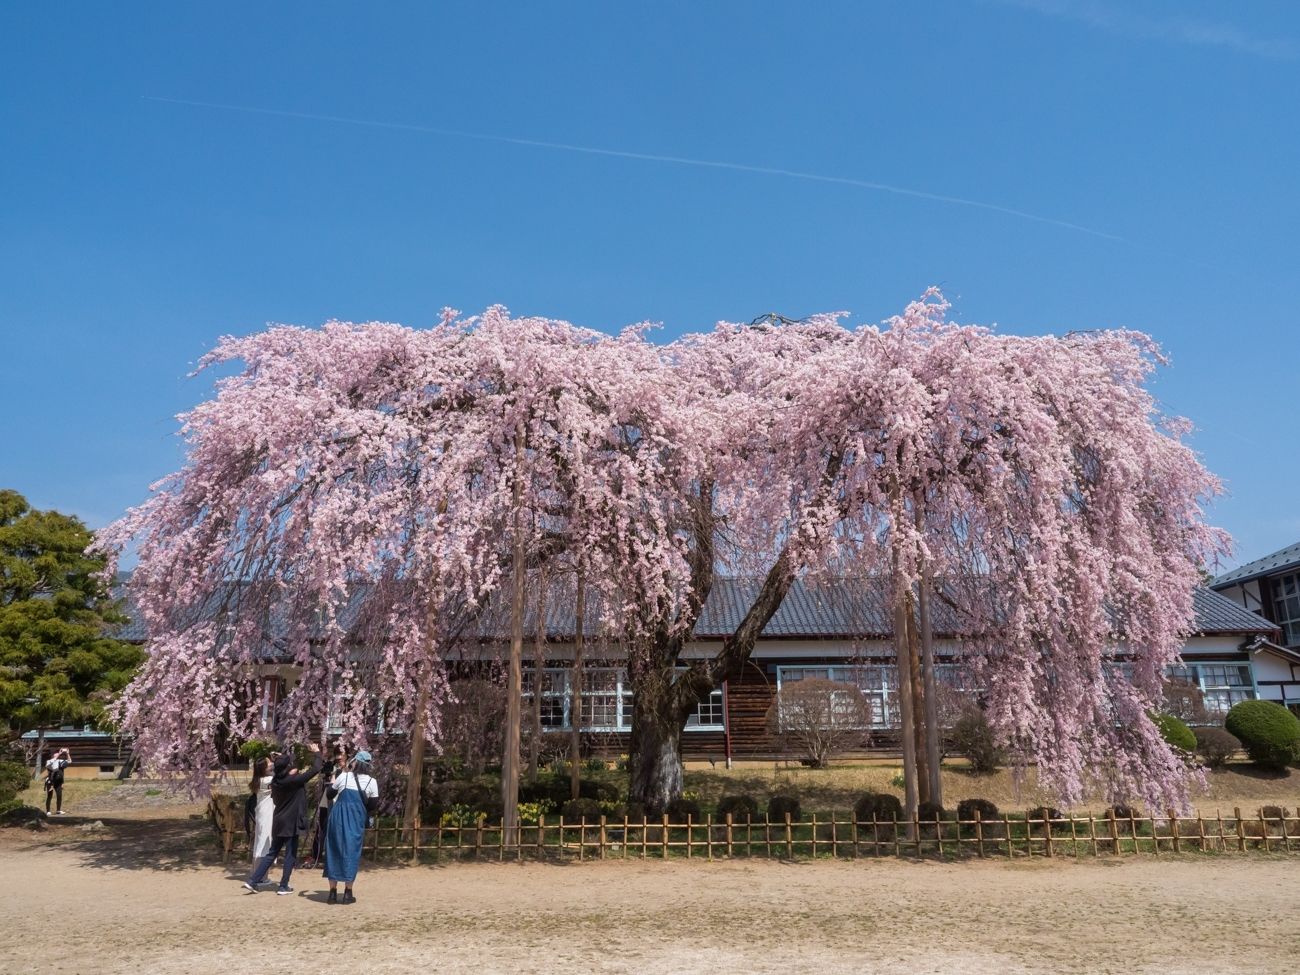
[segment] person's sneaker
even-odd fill
[[[352,904],[356,902],[356,898],[351,890],[345,890],[342,899],[342,904]]]
[[[258,887],[246,881],[240,886],[247,891],[253,893],[258,893]]]
[[[294,888],[287,886],[281,886],[276,889],[276,894],[281,896],[290,894],[294,892]]]
[[[333,905],[338,903],[337,891],[331,890],[328,896],[327,903]]]

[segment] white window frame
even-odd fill
[[[585,720],[579,729],[584,732],[622,733],[631,731],[633,702],[631,687],[626,668],[606,666],[583,667],[582,709],[585,715],[613,714],[614,722]],[[543,685],[543,698],[559,698],[563,724],[543,723],[543,732],[567,732],[572,730],[572,699],[569,680],[573,669],[561,666],[544,668],[543,672],[548,679]],[[720,687],[712,692],[708,701],[697,707],[687,720],[685,732],[724,731],[722,693]],[[523,697],[525,708],[531,707],[533,691],[532,668],[526,668]],[[610,685],[609,675],[613,675],[612,685],[593,689],[596,680]],[[701,720],[703,712],[717,719],[707,723]],[[595,706],[597,697],[604,700],[599,709]]]
[[[1283,629],[1283,644],[1289,647],[1300,646],[1300,573],[1290,573],[1277,578],[1275,584],[1274,606],[1277,625]]]
[[[1166,672],[1168,679],[1192,682],[1200,691],[1207,712],[1218,715],[1226,714],[1239,701],[1260,699],[1253,666],[1249,661],[1231,660],[1194,660],[1184,662],[1180,665],[1171,665]],[[1218,676],[1210,668],[1232,668],[1244,670],[1250,684],[1217,683]]]

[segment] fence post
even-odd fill
[[[793,860],[793,841],[791,813],[785,813],[786,857],[789,860]]]
[[[974,809],[974,822],[976,838],[977,854],[979,858],[985,858],[985,853],[983,844],[982,821],[982,817],[979,809]],[[960,818],[959,820],[959,831],[960,829]]]
[[[1045,806],[1042,811],[1043,813],[1043,822],[1045,834],[1045,848],[1046,856],[1050,858],[1054,857],[1053,840],[1053,835],[1051,825],[1051,817],[1050,812]]]
[[[1181,852],[1179,822],[1175,811],[1171,808],[1167,810],[1169,819],[1172,837],[1172,848],[1174,853],[1177,854]]]
[[[622,860],[628,859],[629,835],[629,819],[626,810],[623,820],[622,847]]]
[[[662,815],[662,831],[661,835],[662,847],[662,859],[666,862],[669,857],[669,821],[667,813]]]
[[[1234,816],[1235,820],[1239,852],[1246,852],[1246,843],[1244,827],[1242,820],[1240,807],[1234,807]]]
[[[1263,848],[1266,853],[1271,852],[1269,844],[1269,833],[1266,819],[1264,814],[1262,806],[1258,811],[1258,817],[1260,822],[1262,842]]]
[[[817,819],[814,811],[811,816],[812,837],[811,842],[811,858],[815,860],[816,856],[817,832]]]
[[[727,857],[730,859],[733,855],[733,814],[729,812],[726,815],[726,843]]]
[[[713,825],[712,814],[706,814],[706,846],[707,860],[712,862],[713,858]]]
[[[1089,813],[1088,819],[1089,829],[1089,835],[1093,858],[1099,857],[1098,842],[1096,830],[1095,814]]]

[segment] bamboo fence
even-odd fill
[[[425,826],[404,830],[400,824],[384,822],[366,832],[362,854],[375,862],[550,861],[698,859],[705,862],[740,858],[795,859],[897,857],[951,859],[1113,856],[1300,852],[1300,815],[1243,815],[1239,806],[1229,815],[1131,815],[1124,817],[1067,814],[1059,818],[1004,815],[996,818],[859,821],[850,813],[781,821],[704,817],[703,821],[600,819],[565,823],[557,816],[520,826],[515,837],[483,818],[472,824]],[[242,805],[214,796],[208,807],[226,859],[247,844],[242,822]]]

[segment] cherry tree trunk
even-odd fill
[[[516,431],[516,464],[514,498],[513,586],[511,608],[511,634],[507,692],[507,720],[504,738],[502,767],[503,841],[506,846],[515,847],[518,843],[518,804],[520,745],[524,595],[524,553],[522,517],[522,474],[524,451],[522,424]]]
[[[930,610],[931,603],[929,590],[930,580],[928,570],[923,569],[921,578],[918,609],[919,613],[921,645],[921,663],[924,686],[924,722],[925,726],[931,801],[943,806],[941,771],[941,731],[938,714],[938,695],[934,659],[933,634]]]
[[[907,636],[907,604],[900,587],[896,586],[894,635],[896,655],[896,669],[899,687],[898,695],[905,798],[904,802],[906,818],[911,819],[917,814],[918,795],[914,705],[910,656],[910,646]]]
[[[681,796],[684,784],[680,745],[686,718],[682,714],[673,690],[673,672],[668,670],[632,678],[635,704],[631,728],[629,800],[642,803],[648,816],[661,816],[671,801]]]
[[[584,661],[586,581],[584,568],[579,566],[576,583],[575,634],[574,656],[571,675],[570,726],[570,755],[569,759],[571,799],[580,798],[581,724],[582,676]]]
[[[546,614],[546,584],[545,575],[540,575],[538,583],[539,588],[534,655],[531,718],[528,761],[528,781],[535,784],[538,775],[542,736],[542,703],[545,668]]]
[[[906,637],[913,705],[912,711],[913,719],[918,803],[930,803],[935,801],[932,794],[932,780],[930,767],[929,726],[925,719],[927,711],[926,689],[922,671],[922,663],[918,645],[918,637],[913,592],[909,589],[906,593]]]

